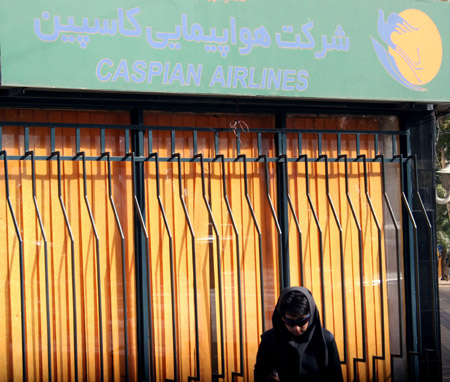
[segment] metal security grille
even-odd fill
[[[352,118],[367,129],[343,130],[321,125],[323,118],[289,117],[286,130],[273,129],[265,117],[247,117],[250,130],[200,126],[211,122],[149,114],[145,125],[34,123],[1,122],[0,158],[3,162],[0,178],[2,264],[1,268],[0,335],[4,339],[0,359],[0,380],[142,380],[165,381],[253,380],[253,367],[261,333],[271,327],[271,315],[282,286],[303,284],[311,290],[318,304],[323,325],[335,334],[346,380],[400,380],[412,373],[418,358],[438,349],[422,349],[419,295],[418,230],[427,230],[432,257],[431,227],[418,192],[415,159],[409,155],[408,132],[378,130],[377,119]],[[405,311],[407,303],[413,305],[412,329],[417,341],[407,347]],[[424,226],[418,226],[411,211],[413,202],[422,209]],[[434,276],[433,261],[426,271]],[[417,296],[415,301],[406,302],[407,295]]]

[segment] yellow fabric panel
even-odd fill
[[[364,183],[364,172],[362,161],[358,163],[349,162],[348,169],[349,195],[362,231],[363,274],[365,305],[361,305],[360,282],[359,233],[345,191],[345,167],[343,163],[328,163],[328,169],[330,196],[343,229],[343,242],[348,352],[347,364],[342,367],[347,380],[353,380],[353,359],[363,357],[363,338],[366,342],[366,362],[358,362],[358,377],[362,380],[371,378],[373,374],[372,365],[372,356],[382,356],[381,339],[381,302],[384,302],[385,328],[385,360],[377,370],[378,379],[386,380],[390,374],[389,345],[389,336],[387,328],[387,303],[386,290],[380,295],[380,279],[386,285],[385,270],[379,270],[378,259],[382,255],[382,264],[385,264],[383,238],[381,233],[381,255],[378,246],[378,233],[365,192]],[[319,251],[320,236],[313,215],[313,209],[317,214],[323,242],[326,327],[335,334],[342,360],[344,349],[342,303],[342,290],[339,229],[332,212],[330,202],[326,194],[326,169],[323,161],[308,164],[310,195],[312,202],[312,209],[307,198],[304,160],[289,165],[290,178],[289,182],[290,190],[302,231],[304,269],[311,269],[312,274],[305,272],[304,285],[311,289],[319,306],[321,302],[320,296],[321,288],[320,282]],[[348,130],[378,130],[377,119],[363,118],[321,118],[313,119],[291,117],[288,121],[288,128],[302,129],[335,130],[343,127]],[[371,162],[367,167],[367,176],[369,184],[368,192],[374,207],[376,216],[383,230],[383,218],[380,164]],[[292,250],[298,248],[299,236],[291,215],[290,228],[292,283],[301,282],[299,272],[299,255]],[[302,153],[315,158],[319,155],[317,134],[303,134],[302,145]],[[337,158],[337,137],[331,133],[322,136],[322,153],[331,158]],[[353,158],[357,156],[355,135],[342,135],[341,153]],[[373,139],[362,138],[360,142],[360,153],[371,157],[375,156]],[[288,156],[294,157],[299,155],[296,135],[292,134],[288,140]],[[362,334],[361,315],[363,307],[366,326],[366,332]]]
[[[227,380],[231,380],[231,373],[243,371],[245,378],[252,379],[257,348],[262,330],[257,323],[261,321],[259,277],[259,241],[244,191],[244,168],[242,162],[225,164],[226,185],[232,216],[227,209],[223,187],[222,163],[219,159],[212,163],[204,162],[206,197],[211,209],[211,218],[203,197],[200,160],[182,164],[182,179],[187,209],[194,226],[198,296],[199,301],[200,373],[202,379],[209,379],[213,371],[223,374]],[[160,180],[162,201],[174,239],[176,274],[179,376],[182,380],[195,374],[195,344],[193,308],[193,287],[191,238],[178,195],[178,169],[175,159],[173,163],[160,163]],[[162,333],[155,336],[157,379],[173,377],[173,362],[171,316],[169,256],[169,243],[156,196],[155,164],[151,162],[146,165],[147,188],[149,211],[160,216],[155,225],[151,225],[152,247],[152,281],[155,306],[165,314],[155,312],[155,328]],[[262,248],[264,256],[264,266],[267,277],[265,288],[279,292],[277,248],[278,239],[266,194],[264,163],[248,163],[248,175],[249,196],[252,201],[259,224],[267,234],[263,237]],[[144,123],[148,125],[228,128],[232,118],[225,116],[178,114],[146,113]],[[215,152],[214,134],[199,131],[197,138],[197,151],[207,158],[214,158],[217,153],[231,158],[237,156],[236,136],[233,132],[219,133],[219,153]],[[161,156],[170,157],[171,133],[153,131],[153,149]],[[176,131],[176,152],[187,158],[194,156],[192,134]],[[257,157],[257,138],[255,134],[241,134],[241,153],[251,157]],[[238,277],[238,270],[241,277],[243,317],[243,353],[244,365],[240,364]],[[271,119],[264,117],[246,117],[245,121],[256,128],[272,127]],[[262,141],[265,153],[274,156],[272,136],[268,134]],[[271,200],[276,200],[274,184],[275,166],[272,162],[269,167]],[[266,296],[267,322],[268,326],[276,295]],[[220,269],[223,307],[223,329],[220,322],[219,265]],[[238,236],[233,228],[231,216],[235,219]],[[212,223],[213,219],[218,231],[218,239]],[[237,251],[239,247],[240,264],[237,264]],[[220,342],[222,329],[225,343]]]
[[[52,373],[53,378],[64,380],[74,375],[73,303],[71,245],[58,195],[57,165],[55,161],[36,161],[36,180],[37,200],[48,243],[49,290],[51,319]],[[27,362],[28,380],[48,380],[47,323],[47,309],[45,295],[44,239],[38,224],[37,215],[33,201],[31,161],[12,160],[7,162],[11,168],[8,179],[12,191],[12,202],[24,241],[25,303]],[[82,162],[64,161],[62,165],[62,194],[75,240],[75,257],[78,345],[78,373],[80,379],[97,380],[100,376],[98,310],[96,275],[95,241],[84,198]],[[87,194],[99,235],[102,298],[105,380],[120,379],[125,373],[122,296],[121,253],[114,219],[106,192],[106,163],[88,162],[86,171],[87,181]],[[1,274],[2,285],[13,285],[14,289],[4,291],[1,296],[7,296],[0,312],[4,326],[2,330],[7,348],[0,359],[0,380],[20,380],[22,376],[20,289],[18,257],[18,242],[8,209],[2,209],[1,219],[7,221],[2,239],[6,239],[11,243],[5,255],[12,265]],[[0,109],[0,119],[18,121],[81,123],[127,123],[127,113],[113,113]],[[130,363],[130,377],[136,376],[135,349],[134,263],[133,242],[127,242],[127,280]],[[122,194],[118,210],[128,237],[132,237],[132,216],[129,212],[130,201],[131,174],[123,164],[113,165],[113,172],[120,174],[121,182],[116,182],[115,196]],[[50,129],[45,127],[29,127],[29,148],[37,155],[50,155]],[[2,145],[10,155],[24,154],[24,127],[4,127]],[[57,128],[55,132],[57,149],[64,155],[74,156],[75,152],[74,129]],[[100,155],[100,131],[81,130],[81,150],[85,150],[87,155]],[[107,144],[119,149],[117,130],[108,135]],[[5,180],[2,172],[0,197],[5,200],[4,188]],[[124,156],[123,145],[122,138],[121,151]]]
[[[263,160],[247,164],[248,193],[262,236],[260,241],[245,193],[244,165],[242,160],[225,163],[225,175],[220,160],[204,163],[206,194],[212,217],[203,198],[200,160],[181,163],[181,191],[195,235],[194,245],[180,197],[178,161],[159,162],[159,179],[153,159],[144,162],[145,180],[145,214],[149,243],[153,344],[157,380],[173,379],[176,354],[180,381],[198,374],[207,381],[214,370],[224,374],[226,381],[231,380],[231,373],[243,370],[244,380],[253,381],[253,368],[264,321],[266,330],[271,327],[271,315],[279,294],[278,231],[270,207],[268,193],[277,212],[276,163],[268,162],[269,190],[266,189],[266,167]],[[378,247],[378,232],[365,192],[363,163],[348,162],[349,193],[362,233],[364,307],[361,301],[359,235],[346,193],[344,162],[328,163],[330,197],[341,225],[344,262],[342,270],[339,232],[326,191],[326,168],[323,160],[308,164],[306,175],[304,158],[287,165],[290,195],[301,230],[301,241],[292,212],[288,212],[291,285],[304,285],[311,289],[328,329],[335,334],[341,358],[344,352],[344,324],[347,330],[347,363],[342,366],[346,380],[353,380],[353,359],[363,356],[363,341],[366,341],[366,362],[358,362],[358,379],[372,378],[372,358],[383,354],[381,337],[385,336],[385,361],[377,361],[378,380],[387,380],[391,375],[383,223],[383,206],[380,163],[367,163],[368,192],[381,228],[381,254]],[[78,369],[79,380],[100,380],[99,310],[97,269],[101,280],[104,377],[107,381],[125,379],[124,318],[128,318],[130,380],[137,379],[135,262],[134,255],[134,214],[131,165],[129,161],[112,163],[113,194],[125,237],[128,310],[123,311],[122,243],[108,196],[108,169],[106,161],[87,161],[85,174],[80,156],[77,161],[62,161],[62,195],[74,237],[77,315]],[[57,162],[53,161],[36,161],[37,199],[48,241],[52,351],[52,375],[54,379],[74,378],[74,336],[71,243],[58,196]],[[29,380],[46,380],[48,375],[44,251],[44,240],[38,224],[32,196],[31,161],[10,160],[8,177],[12,204],[23,238],[24,257],[27,360],[27,372]],[[0,237],[6,248],[0,267],[0,335],[5,340],[0,346],[0,380],[22,380],[19,244],[6,200],[3,161],[0,161]],[[239,143],[241,154],[254,158],[263,153],[275,158],[273,133],[261,134],[262,153],[257,152],[257,136],[251,129],[273,128],[274,122],[271,116],[157,113],[145,112],[145,125],[227,128],[238,118],[246,123],[238,138],[234,132],[220,132],[217,154],[213,132],[198,132],[197,151],[209,159],[219,154],[235,159]],[[0,109],[0,120],[77,123],[129,124],[127,112],[57,111]],[[356,118],[289,117],[288,129],[378,130],[377,118]],[[317,134],[303,134],[301,154],[298,149],[297,134],[287,134],[287,155],[292,159],[304,153],[310,158],[323,154],[337,157],[337,134],[324,135],[320,153]],[[3,127],[2,145],[9,155],[24,154],[24,127]],[[50,155],[50,128],[30,127],[30,148],[37,155]],[[56,150],[67,156],[76,155],[75,128],[56,128]],[[80,148],[88,156],[100,156],[100,130],[81,129]],[[115,156],[124,155],[125,130],[107,129],[104,149]],[[154,130],[152,151],[164,158],[172,155],[171,132]],[[192,132],[176,131],[175,152],[186,158],[193,158],[194,139]],[[341,152],[353,158],[357,155],[355,135],[342,135]],[[195,347],[194,265],[197,279],[199,353]],[[374,157],[374,141],[361,135],[360,154]],[[242,323],[239,313],[238,275],[242,286]],[[240,350],[239,324],[243,326],[243,354]],[[175,314],[176,340],[174,353],[172,322]],[[346,300],[346,323],[343,318],[342,293]],[[224,176],[231,213],[225,204]],[[172,245],[174,275],[170,269],[170,249]],[[261,290],[260,269],[262,265],[265,290]],[[362,331],[361,312],[363,308],[366,331]],[[146,131],[144,151],[148,156],[148,135]],[[87,180],[87,202],[84,195],[84,174]],[[265,312],[261,311],[261,292],[264,296]],[[93,215],[94,225],[90,222],[88,202]],[[320,262],[320,243],[323,251],[323,269]],[[386,328],[382,329],[382,303]],[[212,219],[216,224],[219,241],[212,225]],[[309,179],[309,196],[306,188],[307,174]],[[159,184],[161,205],[156,190]],[[195,369],[198,358],[201,370]],[[258,259],[261,248],[263,263]],[[172,307],[172,292],[176,302]]]

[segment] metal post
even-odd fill
[[[143,381],[150,381],[151,375],[150,367],[149,342],[149,308],[148,303],[149,299],[147,286],[149,283],[149,278],[146,257],[147,249],[146,238],[143,229],[140,229],[141,225],[140,218],[137,207],[134,210],[134,231],[135,253],[136,283],[137,335],[137,356],[138,380]],[[135,161],[133,171],[135,176],[134,183],[135,201],[138,205],[145,224],[145,191],[143,162]],[[132,152],[139,157],[144,155],[144,132],[140,130],[132,130]],[[131,120],[132,124],[139,125],[143,124],[143,115],[142,110],[134,110],[131,115]],[[125,133],[126,154],[128,154],[128,130]]]
[[[280,280],[283,288],[290,286],[289,234],[288,211],[288,202],[286,199],[288,177],[287,164],[286,160],[279,160],[276,165],[277,187],[277,211],[281,232],[283,232],[282,238],[282,242],[280,246],[282,252],[280,255]],[[276,148],[276,156],[280,158],[285,158],[286,150],[286,112],[281,112],[276,114],[275,119],[275,127],[281,131],[275,134]]]

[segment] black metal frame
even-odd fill
[[[361,231],[348,190],[348,183],[347,164],[349,160],[357,162],[362,160],[364,165],[365,195],[370,207],[372,216],[378,227],[378,240],[380,241],[380,228],[370,200],[370,196],[367,189],[367,172],[366,165],[367,161],[378,162],[382,163],[382,183],[385,191],[384,166],[386,158],[378,153],[378,149],[376,148],[377,155],[373,158],[367,158],[359,153],[359,140],[362,132],[356,131],[351,132],[333,131],[318,132],[314,130],[305,130],[299,131],[289,130],[290,134],[294,133],[298,134],[298,143],[299,153],[302,153],[302,134],[317,134],[319,145],[319,154],[317,158],[309,158],[304,154],[300,154],[298,158],[287,158],[285,141],[286,137],[285,125],[287,113],[294,110],[323,111],[327,105],[322,103],[303,103],[301,108],[295,102],[291,107],[287,101],[280,112],[280,107],[273,103],[269,107],[261,106],[261,102],[248,102],[241,106],[241,112],[258,111],[271,112],[277,109],[276,129],[267,129],[255,132],[258,136],[258,157],[250,158],[240,154],[240,133],[237,131],[236,144],[238,155],[234,158],[226,158],[216,150],[216,158],[205,158],[198,153],[192,158],[183,158],[175,152],[173,142],[172,156],[168,158],[159,158],[157,153],[152,153],[151,148],[152,144],[151,133],[154,129],[171,131],[174,143],[176,131],[192,131],[194,139],[194,153],[196,153],[196,136],[199,131],[213,132],[217,147],[220,133],[230,133],[233,129],[204,129],[198,128],[142,126],[142,108],[134,109],[128,101],[124,107],[136,110],[132,115],[136,126],[128,126],[125,130],[125,150],[128,154],[124,157],[113,157],[104,151],[105,143],[104,129],[124,129],[124,125],[101,125],[87,124],[83,125],[65,124],[33,123],[0,122],[0,150],[2,150],[1,133],[1,127],[7,125],[23,125],[25,140],[24,145],[26,152],[22,155],[9,157],[4,149],[0,154],[4,161],[5,171],[5,184],[9,209],[16,228],[17,237],[20,244],[21,295],[22,325],[22,352],[24,363],[24,380],[26,380],[26,365],[25,324],[26,316],[23,292],[23,250],[22,241],[13,209],[9,197],[8,174],[7,164],[9,160],[27,160],[31,158],[33,165],[33,185],[35,176],[34,165],[35,160],[58,160],[58,175],[59,197],[62,211],[65,219],[66,229],[71,239],[72,257],[72,273],[75,269],[74,248],[74,242],[61,191],[61,177],[60,162],[66,160],[77,160],[81,157],[85,166],[85,160],[103,160],[107,158],[109,171],[108,175],[109,183],[109,197],[119,231],[122,232],[122,258],[124,263],[124,240],[123,235],[111,192],[111,178],[110,161],[118,161],[131,160],[133,164],[133,191],[135,214],[135,226],[141,228],[136,230],[135,237],[136,258],[136,269],[138,270],[136,280],[137,291],[138,327],[138,371],[140,380],[154,380],[154,359],[152,343],[152,313],[151,292],[148,274],[149,265],[148,242],[148,236],[145,219],[145,186],[143,182],[145,175],[145,162],[155,162],[156,167],[160,161],[177,161],[179,167],[183,161],[198,161],[202,169],[202,182],[203,188],[205,179],[203,169],[203,162],[221,161],[223,168],[222,172],[223,176],[222,180],[225,196],[226,192],[225,162],[235,162],[242,161],[245,172],[245,189],[247,202],[259,236],[260,259],[262,263],[261,240],[261,233],[247,189],[247,162],[264,162],[267,180],[268,162],[277,162],[278,192],[278,211],[274,209],[267,182],[267,202],[270,207],[274,221],[278,231],[279,239],[279,256],[281,275],[281,287],[288,286],[290,282],[289,277],[289,251],[285,235],[287,224],[287,218],[289,213],[293,214],[296,223],[301,245],[301,237],[302,233],[296,217],[290,196],[287,179],[287,163],[304,161],[306,175],[308,163],[315,163],[323,160],[328,174],[328,162],[344,161],[346,168],[346,177],[347,199],[352,211],[355,224],[359,230],[360,267],[363,267]],[[398,133],[386,132],[371,132],[375,137],[386,134],[391,134],[395,154],[396,141],[395,136],[407,136],[406,141],[401,144],[403,155],[396,154],[387,161],[398,161],[402,170],[402,199],[405,212],[403,215],[405,220],[404,229],[406,252],[411,255],[405,257],[405,267],[411,271],[406,273],[406,287],[405,294],[407,315],[412,316],[412,322],[406,329],[408,353],[410,357],[409,366],[409,374],[414,376],[423,375],[436,375],[436,371],[429,368],[429,358],[436,359],[440,365],[439,317],[435,316],[438,304],[436,300],[437,293],[436,284],[432,281],[436,279],[436,265],[432,258],[434,238],[433,221],[428,218],[428,211],[421,199],[417,171],[417,164],[420,159],[413,155],[409,141],[409,127],[411,118],[405,118],[404,130]],[[431,290],[432,302],[433,344],[432,348],[423,349],[422,342],[423,332],[421,303],[430,294],[424,293],[418,293],[423,275],[420,271],[419,258],[419,245],[417,237],[418,228],[416,223],[417,215],[411,208],[413,204],[413,198],[418,201],[422,215],[426,221],[426,228],[429,237],[427,251],[429,255],[429,264],[428,275],[431,279]],[[347,113],[360,114],[362,110],[374,110],[378,114],[398,114],[401,120],[404,111],[415,112],[415,108],[420,111],[415,114],[423,120],[429,117],[429,113],[425,112],[427,106],[413,105],[395,105],[353,104],[335,104],[330,108],[328,103],[328,111],[338,114]],[[28,135],[29,126],[51,126],[51,153],[47,156],[36,156],[34,152],[29,150]],[[76,156],[61,156],[55,149],[55,127],[76,127]],[[84,128],[101,129],[101,157],[88,157],[80,152],[80,131]],[[338,134],[338,148],[339,154],[337,158],[329,158],[321,152],[322,133],[331,134]],[[350,159],[340,153],[340,140],[341,134],[355,134],[357,141],[357,157]],[[263,134],[274,134],[276,142],[276,157],[270,158],[261,152],[261,136]],[[388,211],[396,229],[397,263],[400,270],[399,229],[387,195],[384,190],[384,199],[388,207]],[[232,373],[232,379],[243,375],[242,324],[241,297],[239,293],[240,341],[240,371]],[[340,234],[340,240],[341,262],[343,262],[342,235],[342,229],[329,193],[328,176],[327,177],[327,198]],[[187,209],[184,203],[181,188],[180,190],[180,199],[184,208],[184,212],[191,234],[193,251],[192,260],[195,268],[195,236]],[[161,106],[164,104],[159,100],[150,101],[157,104],[159,109],[178,110],[186,108],[191,109],[192,104],[186,106],[185,99],[181,99],[177,105],[172,104]],[[18,105],[28,107],[40,104],[32,99],[18,100],[19,102],[10,98],[6,100],[2,98],[0,102],[12,106]],[[75,350],[77,346],[77,331],[75,291],[75,276],[73,272],[72,279],[72,288],[74,292],[74,312],[73,325],[75,344]],[[239,233],[235,225],[232,211],[227,199],[226,202],[229,215],[233,223],[233,227],[236,238],[237,259],[239,262]],[[177,380],[176,339],[175,318],[175,308],[172,320],[174,335],[174,380]],[[215,108],[229,112],[234,106],[234,101],[221,100]],[[33,195],[35,202],[36,214],[40,223],[40,229],[46,243],[44,230],[40,220],[40,212],[36,201],[35,188],[33,188]],[[198,340],[198,319],[197,302],[195,298],[196,349],[198,354],[199,345]],[[401,306],[402,296],[401,285],[398,289],[399,303],[399,326],[403,327],[402,321],[403,319]],[[143,157],[144,133],[148,133],[149,157]],[[45,249],[47,312],[51,309],[48,299],[48,286],[47,253]],[[320,234],[321,228],[310,199],[307,180],[307,197],[313,212],[318,231]],[[402,338],[400,338],[400,352],[390,354],[391,359],[404,357]],[[199,369],[200,365],[197,356],[196,371],[196,376],[190,376],[188,381],[200,381]],[[384,343],[381,355],[373,357],[373,365],[375,370],[377,360],[382,360],[386,357]],[[90,209],[85,188],[85,201],[91,221],[92,227],[95,233],[95,225]],[[357,362],[366,362],[366,346],[363,344],[363,358],[354,359],[354,368],[357,369]],[[210,215],[211,221],[214,221],[205,190],[203,189],[204,201]],[[261,272],[261,304],[264,312],[264,291],[263,278]],[[96,105],[86,105],[86,100],[80,102],[80,108],[97,107],[105,101],[99,101]],[[212,376],[216,378],[224,378],[224,367],[222,358],[221,373],[217,372]],[[223,320],[221,287],[219,285],[220,315],[220,320]],[[220,239],[217,229],[215,228],[217,244],[217,257],[220,252]],[[75,351],[75,378],[78,379],[78,368],[77,351]],[[97,250],[97,270],[99,270],[98,236],[96,234]],[[364,293],[361,288],[361,296],[362,306],[365,306]],[[128,333],[125,332],[126,351],[128,352]],[[415,183],[412,182],[412,165],[414,165],[415,177]],[[345,345],[344,359],[343,363],[347,362],[347,346]],[[51,349],[50,334],[47,339],[49,354]],[[148,99],[142,99],[140,105],[147,105]],[[124,281],[124,286],[126,289],[126,276],[125,271],[122,276]],[[206,111],[203,103],[197,108],[202,111]],[[325,310],[322,306],[324,326],[326,324],[325,317]],[[166,223],[167,233],[171,241],[170,229]],[[164,207],[159,199],[161,210],[164,216]],[[64,108],[64,101],[55,106]],[[173,269],[172,270],[172,290],[174,290]],[[128,363],[125,376],[129,379]],[[343,294],[342,299],[343,307],[345,307],[345,297]],[[124,304],[126,313],[126,291],[124,290],[125,299]],[[171,267],[173,267],[173,253],[171,253]],[[196,278],[194,277],[194,289],[196,292]],[[322,302],[326,300],[322,289]],[[362,311],[362,324],[364,325],[364,312]],[[261,323],[263,330],[265,329],[265,320]],[[103,349],[101,349],[99,357],[103,358]],[[51,372],[51,361],[49,358],[48,364]],[[303,269],[300,269],[301,278],[303,279]],[[362,272],[360,272],[361,284],[363,283]],[[323,265],[323,254],[321,250],[321,261]],[[223,332],[221,332],[222,339],[221,343],[223,347]],[[47,316],[47,326],[51,325]],[[323,286],[323,272],[321,272],[322,284]],[[117,108],[119,105],[114,105],[110,108]],[[220,277],[220,268],[219,271],[219,284],[221,284]],[[173,296],[172,300],[173,308],[175,306]],[[101,376],[103,381],[103,363]],[[131,146],[129,133],[131,131]],[[85,181],[86,171],[83,171]],[[97,291],[101,295],[101,288]],[[100,317],[100,331],[102,325]],[[344,319],[344,333],[346,328]],[[181,169],[178,174],[181,178]],[[344,270],[342,266],[342,278]],[[221,330],[223,330],[223,324],[221,324]],[[240,285],[240,274],[238,280]],[[302,254],[300,250],[300,259]]]

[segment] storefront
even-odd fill
[[[343,1],[336,5],[286,0],[254,4],[251,0],[158,1],[147,5],[122,1],[66,4],[52,1],[36,4],[28,0],[2,7],[0,29],[0,241],[3,245],[0,281],[0,380],[253,381],[253,367],[261,334],[272,326],[271,315],[282,287],[302,284],[311,290],[319,306],[323,325],[335,334],[346,380],[440,380],[441,373],[435,233],[434,158],[435,109],[450,101],[445,84],[450,83],[446,43],[450,39],[448,3],[421,1],[382,2],[376,6]]]

